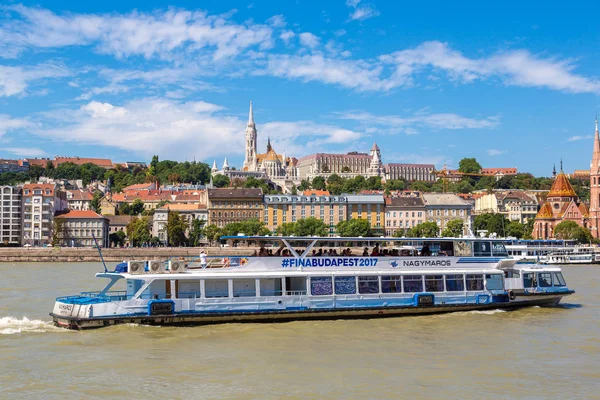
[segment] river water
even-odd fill
[[[147,399],[311,399],[438,398],[465,399],[498,398],[544,399],[553,398],[600,399],[600,266],[570,266],[562,268],[568,285],[578,291],[557,308],[531,308],[508,312],[492,311],[370,320],[299,322],[272,324],[238,324],[177,328],[128,325],[78,332],[52,327],[49,315],[55,297],[101,288],[103,281],[92,276],[101,268],[96,264],[0,264],[0,399],[109,398]]]

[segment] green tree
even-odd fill
[[[366,219],[349,219],[351,220],[342,221],[337,224],[336,229],[339,235],[343,237],[358,237],[360,236],[365,237],[372,236],[370,224]]]
[[[343,178],[336,174],[331,174],[327,179],[327,185],[336,184],[343,184],[344,180]]]
[[[294,222],[291,222],[287,223],[282,223],[282,224],[278,226],[276,231],[278,235],[283,236],[290,236],[295,235],[296,227],[296,223]]]
[[[132,246],[137,247],[149,243],[152,237],[150,231],[150,219],[147,217],[139,217],[141,218],[136,218],[129,222],[126,228],[127,233],[127,237],[128,237]]]
[[[307,179],[303,179],[298,187],[298,190],[301,191],[309,190],[311,187],[310,183]]]
[[[475,158],[464,158],[460,160],[459,165],[459,171],[465,173],[478,173],[481,171],[482,167],[477,161]]]
[[[406,187],[406,182],[403,180],[390,180],[386,182],[385,187],[384,187],[386,191],[401,191],[405,189]]]
[[[53,246],[60,245],[68,245],[69,235],[65,219],[59,216],[54,218],[53,222],[52,239],[51,243]]]
[[[437,237],[439,232],[439,228],[435,222],[425,222],[410,228],[406,233],[406,237],[425,237],[423,238]]]
[[[592,242],[592,238],[591,234],[588,229],[579,226],[575,221],[563,221],[556,225],[554,229],[554,236],[558,239],[571,240],[575,240],[579,243],[588,243]]]
[[[230,182],[230,180],[227,176],[219,174],[215,175],[213,175],[213,185],[218,188],[221,188],[229,186]]]
[[[514,237],[518,239],[520,239],[524,237],[526,232],[526,228],[525,225],[517,221],[511,221],[509,224],[507,231],[507,236]]]
[[[104,195],[101,191],[97,190],[93,193],[93,197],[90,204],[91,209],[95,212],[99,214],[101,213],[101,208],[100,203],[101,205],[101,200]]]
[[[169,212],[168,217],[166,229],[167,229],[168,243],[170,246],[179,247],[187,243],[186,232],[188,226],[184,218],[177,212]]]
[[[211,245],[222,236],[222,229],[220,228],[216,225],[215,224],[211,224],[204,227],[203,231],[203,235],[208,239]]]
[[[313,178],[312,183],[311,185],[313,189],[318,190],[326,190],[326,183],[325,178],[321,176],[316,176],[318,177]]]
[[[372,176],[367,179],[365,185],[366,183],[366,189],[371,190],[383,190],[383,187],[380,176]]]
[[[114,232],[109,235],[109,240],[110,244],[115,246],[116,247],[122,247],[124,244],[126,239],[126,235],[124,231],[119,230],[119,231]]]
[[[140,198],[134,200],[131,204],[130,215],[141,215],[144,210],[145,209],[144,204]]]
[[[203,233],[203,228],[205,224],[205,220],[197,218],[192,221],[192,226],[189,232],[189,242],[190,246],[198,246],[202,237]]]
[[[478,215],[474,218],[473,227],[476,234],[479,231],[486,230],[488,231],[488,235],[494,233],[498,236],[505,237],[508,233],[508,228],[510,221],[501,214],[488,213]]]
[[[30,177],[33,181],[38,181],[38,179],[42,176],[44,176],[45,172],[44,168],[40,165],[34,164],[35,165],[30,165],[28,173]]]
[[[328,236],[328,226],[322,221],[314,217],[310,217],[301,219],[296,222],[296,227],[295,231],[297,236],[315,236],[324,237]]]
[[[393,237],[400,237],[400,238],[408,236],[407,235],[407,230],[402,228],[398,228],[394,233]]]
[[[463,220],[457,219],[450,221],[446,223],[445,229],[443,231],[441,235],[443,237],[458,237],[462,236],[463,232],[463,227],[464,223]]]

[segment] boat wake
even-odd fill
[[[0,335],[8,335],[25,333],[58,332],[67,332],[67,330],[53,325],[52,321],[31,320],[26,317],[20,319],[10,316],[0,318]]]

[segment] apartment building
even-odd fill
[[[198,220],[203,221],[203,225],[206,225],[208,221],[208,211],[205,204],[166,204],[164,207],[156,209],[153,216],[152,229],[152,236],[158,237],[162,243],[166,243],[168,239],[167,225],[169,213],[176,212],[186,221],[188,228],[187,234],[191,228],[194,220]]]
[[[427,222],[435,222],[438,226],[441,233],[445,228],[446,224],[450,221],[458,219],[462,220],[464,228],[463,234],[468,234],[468,228],[470,221],[472,205],[464,200],[456,194],[424,193],[423,196],[425,204],[426,218]]]
[[[372,233],[376,236],[384,236],[385,218],[385,203],[384,196],[378,194],[374,195],[364,194],[353,195],[349,194],[342,194],[347,200],[347,219],[366,219],[370,224]]]
[[[393,196],[389,196],[385,198],[385,204],[386,208],[385,215],[385,236],[394,236],[398,229],[406,230],[426,221],[425,216],[425,204],[421,193],[415,193],[411,195]]]
[[[9,186],[0,186],[0,244],[9,245],[17,245],[21,243],[22,226],[21,199],[22,188]]]
[[[71,210],[65,214],[57,215],[56,220],[61,219],[65,221],[62,232],[57,233],[60,238],[58,244],[62,246],[75,247],[88,247],[95,246],[96,241],[100,247],[109,247],[109,226],[108,219],[90,210]]]
[[[325,223],[329,228],[330,237],[336,235],[336,225],[340,222],[346,219],[347,207],[347,200],[345,196],[341,196],[319,195],[317,192],[310,195],[265,195],[264,200],[264,222],[268,229],[275,233],[280,225],[285,223],[296,222],[300,219],[311,217],[319,219]]]
[[[85,190],[78,189],[76,190],[68,190],[66,191],[68,206],[69,210],[89,210],[93,196],[89,191]]]
[[[221,227],[233,222],[240,222],[251,219],[257,219],[262,220],[263,216],[263,196],[262,189],[258,188],[219,188],[217,189],[208,189],[208,220],[209,224],[214,224]]]
[[[47,244],[51,244],[52,238],[54,216],[66,210],[67,204],[66,192],[60,190],[56,184],[39,184],[24,184],[22,191],[22,244],[28,244],[37,246]]]

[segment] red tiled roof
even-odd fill
[[[68,213],[56,216],[59,218],[78,219],[104,219],[104,217],[90,210],[72,210],[68,212]]]
[[[104,168],[113,168],[113,163],[110,159],[94,158],[67,157],[55,157],[55,160],[52,162],[56,165],[58,165],[69,162],[78,165],[82,165],[87,163],[91,163]]]
[[[74,201],[90,201],[93,199],[93,195],[88,191],[78,190],[70,190],[66,191],[71,194],[73,196],[67,200]]]
[[[313,195],[318,196],[329,196],[330,194],[330,192],[326,190],[307,190],[302,192],[302,194],[305,196],[309,196]]]
[[[480,172],[481,174],[488,175],[504,174],[505,175],[516,175],[517,173],[517,168],[482,168]]]

